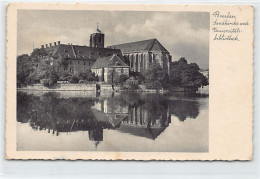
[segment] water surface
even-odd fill
[[[17,92],[17,150],[22,151],[111,151],[154,152],[208,152],[208,97],[195,94],[176,94],[170,95],[139,93],[101,93],[77,91],[59,92],[45,92],[27,91],[27,92]]]

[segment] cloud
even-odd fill
[[[208,68],[208,61],[209,57],[208,53],[209,39],[209,29],[204,27],[203,28],[195,27],[194,22],[192,23],[188,20],[175,14],[155,13],[143,23],[129,24],[127,25],[120,22],[115,28],[116,35],[123,38],[118,39],[118,43],[124,43],[124,40],[129,39],[139,40],[152,38],[156,38],[170,51],[172,55],[174,60],[177,60],[181,57],[185,57],[188,61],[198,63],[204,68]]]
[[[209,54],[209,13],[191,12],[144,12],[138,11],[134,12],[126,11],[27,11],[25,10],[18,13],[18,54],[24,53],[32,51],[32,43],[39,47],[40,45],[60,40],[63,43],[70,43],[82,45],[88,45],[89,41],[89,35],[95,31],[96,23],[99,22],[101,30],[106,34],[105,41],[107,46],[110,45],[130,42],[154,38],[157,38],[162,44],[172,55],[174,60],[177,60],[181,57],[185,57],[188,61],[197,63],[203,68],[208,68]]]

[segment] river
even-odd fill
[[[100,93],[79,91],[55,92],[26,91],[24,92],[17,92],[17,151],[110,151],[133,152],[208,152],[209,140],[209,99],[207,95],[191,94],[180,94],[180,93],[168,95],[163,94],[141,93]]]

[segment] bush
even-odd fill
[[[72,76],[69,80],[70,83],[78,83],[79,82],[79,78],[75,76]]]
[[[144,85],[145,85],[147,89],[161,89],[162,87],[161,83],[157,80],[153,80],[155,81],[149,81],[144,83]]]
[[[86,72],[82,72],[79,74],[79,78],[80,80],[93,81],[99,81],[98,75],[97,77],[94,72],[92,72],[89,68]]]
[[[118,84],[123,85],[125,83],[128,78],[127,75],[123,74],[121,75],[115,76],[114,82],[117,86]]]
[[[41,82],[45,87],[48,87],[49,85],[49,79],[42,79]]]
[[[125,81],[125,83],[124,87],[129,90],[135,90],[139,88],[138,83],[138,81],[133,78],[135,77],[132,77],[128,79]]]
[[[82,84],[86,83],[86,80],[79,80],[78,84],[79,83]]]
[[[69,79],[73,76],[71,74],[67,73],[63,73],[59,75],[59,80],[64,81],[69,81]]]
[[[130,77],[134,77],[137,81],[138,79],[138,83],[141,84],[145,81],[145,78],[143,73],[137,72],[130,72]]]
[[[49,87],[54,85],[58,82],[53,79],[42,79],[41,82],[45,87]]]

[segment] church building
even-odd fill
[[[61,74],[65,73],[76,74],[90,70],[94,71],[98,76],[100,71],[99,70],[109,66],[100,65],[100,61],[105,59],[109,61],[115,54],[118,62],[118,58],[124,61],[114,64],[112,65],[117,69],[121,69],[123,63],[124,73],[128,71],[138,72],[142,72],[149,69],[152,63],[158,63],[166,73],[169,73],[170,67],[170,63],[172,58],[170,54],[157,39],[153,39],[140,41],[109,46],[105,48],[105,35],[97,26],[96,32],[90,35],[89,46],[84,46],[69,44],[61,44],[60,41],[44,45],[40,48],[44,49],[48,53],[52,60],[52,64],[54,69]],[[121,67],[121,68],[116,68],[117,64]],[[97,60],[99,65],[97,66]],[[108,57],[110,58],[103,58]]]
[[[152,63],[158,63],[166,73],[169,73],[170,67],[170,63],[172,59],[171,55],[170,54],[157,39],[152,39],[148,40],[138,41],[135,42],[127,43],[116,45],[109,46],[109,48],[114,49],[120,49],[125,59],[129,62],[130,66],[130,70],[134,72],[142,72],[148,69]]]

